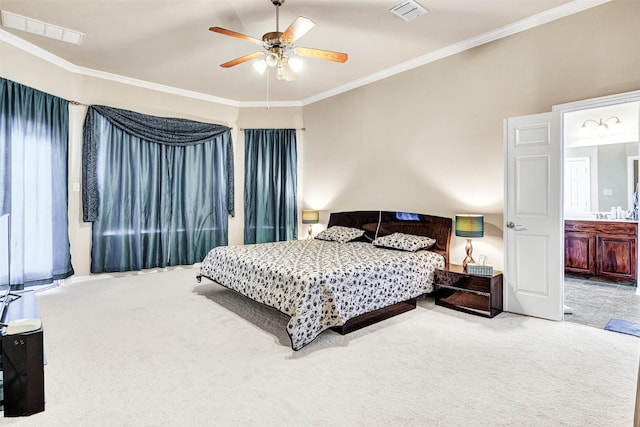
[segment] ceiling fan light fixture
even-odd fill
[[[266,64],[270,67],[274,67],[279,64],[279,60],[278,55],[272,52],[268,54],[267,55],[264,60]]]
[[[301,70],[303,65],[303,61],[298,58],[294,57],[292,58],[288,58],[288,63],[291,68],[294,72],[297,72]]]
[[[260,60],[254,61],[253,66],[256,71],[260,74],[262,75],[265,71],[267,67],[266,61],[262,59],[258,59]]]
[[[279,63],[276,69],[276,76],[277,80],[286,80],[287,76],[287,74],[285,70],[284,71],[284,66],[280,63]]]

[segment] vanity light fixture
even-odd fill
[[[594,123],[596,127],[595,130],[597,137],[603,137],[608,131],[609,127],[606,122],[616,119],[614,125],[618,125],[622,123],[618,116],[612,116],[604,120],[601,118],[597,121],[593,119],[588,119],[584,121],[581,127],[581,131],[584,132],[587,130],[587,124]]]

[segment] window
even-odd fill
[[[83,152],[83,185],[87,196],[84,201],[85,220],[93,221],[91,271],[95,273],[137,270],[175,265],[186,265],[200,262],[212,247],[227,244],[228,214],[233,214],[233,168],[232,149],[229,129],[222,126],[177,119],[153,117],[133,112],[92,105],[87,114]]]

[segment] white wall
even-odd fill
[[[305,107],[306,132],[304,202],[306,206],[327,211],[358,209],[402,210],[453,217],[458,213],[485,213],[485,238],[473,240],[474,255],[485,254],[496,268],[501,269],[503,262],[503,120],[507,117],[551,111],[552,105],[640,89],[640,2],[615,1],[587,11],[514,35]],[[451,262],[460,263],[464,257],[464,240],[453,236]]]

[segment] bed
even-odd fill
[[[289,316],[287,330],[293,350],[299,350],[311,342],[324,330],[331,328],[345,334],[415,308],[417,297],[433,292],[433,273],[436,268],[443,268],[449,260],[449,250],[452,222],[450,218],[410,213],[383,211],[354,211],[332,213],[326,230],[314,239],[246,245],[216,247],[207,254],[202,263],[197,278],[198,282],[204,277],[260,303],[267,305]],[[418,241],[422,244],[427,236],[435,242],[427,249],[398,250],[397,244]],[[361,236],[350,239],[352,232]],[[349,235],[346,239],[343,230]]]

